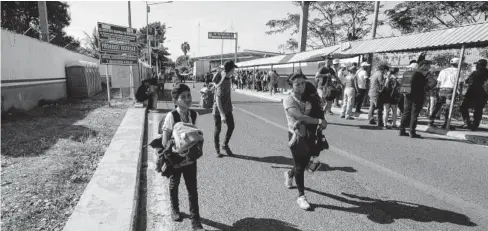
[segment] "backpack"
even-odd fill
[[[404,73],[402,78],[400,82],[400,93],[403,94],[409,94],[411,91],[411,84],[412,78],[415,72],[415,71],[411,70],[413,71],[407,71]]]
[[[177,169],[194,163],[199,158],[203,155],[203,132],[195,127],[194,125],[197,115],[196,111],[190,110],[190,117],[193,123],[183,123],[178,112],[174,110],[171,112],[174,119],[174,123],[172,135],[166,147],[162,147],[162,137],[154,139],[149,145],[154,148],[159,148],[156,169],[157,172],[161,172],[163,176],[169,177],[172,173],[172,169]]]

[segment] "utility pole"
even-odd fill
[[[300,30],[299,34],[300,34],[299,46],[300,52],[302,52],[306,50],[307,36],[308,23],[308,19],[309,3],[311,2],[306,1],[302,1],[301,4],[302,12],[301,10],[300,25]]]
[[[146,0],[146,9],[147,7],[146,14],[146,30],[147,50],[149,65],[151,68],[152,70],[151,61],[151,57],[150,46],[149,33],[148,16],[148,15],[150,11],[150,7]]]
[[[38,5],[39,15],[40,25],[42,40],[48,42],[49,38],[49,30],[48,17],[47,10],[46,1],[38,1]]]
[[[379,3],[379,1],[375,1],[374,15],[374,19],[372,31],[372,35],[371,39],[375,39],[376,35],[377,25],[378,21]],[[371,53],[368,55],[368,59],[369,63],[371,66],[372,67],[373,61],[373,53]],[[369,68],[369,72],[368,75],[371,75],[372,69],[372,68]]]
[[[238,34],[239,33],[235,32],[235,49],[234,62],[237,63],[237,59],[238,45]]]
[[[134,97],[133,74],[133,70],[132,65],[129,66],[130,76],[130,81],[129,85],[130,89],[130,98],[132,99],[136,97]],[[132,28],[131,17],[131,4],[129,0],[128,3],[128,23],[130,28]]]

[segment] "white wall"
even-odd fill
[[[73,61],[83,60],[96,63],[100,62],[96,59],[70,51],[61,47],[56,46],[30,37],[18,34],[2,29],[1,32],[1,81],[10,80],[47,79],[56,78],[65,78],[65,65]]]

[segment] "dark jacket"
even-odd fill
[[[421,72],[420,71],[416,71],[413,75],[411,79],[411,90],[409,94],[406,94],[406,97],[411,100],[417,102],[423,102],[425,98],[426,92],[427,91],[428,91],[427,83],[427,79],[425,75]]]
[[[472,73],[465,82],[469,85],[467,91],[465,95],[465,99],[466,98],[473,101],[480,100],[486,100],[488,96],[485,91],[483,87],[484,83],[488,80],[488,71],[487,69],[477,70]]]

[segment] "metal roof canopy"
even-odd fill
[[[351,48],[343,51],[339,50],[333,53],[339,55],[356,55],[372,53],[382,53],[405,52],[449,49],[456,48],[460,49],[464,45],[467,47],[483,47],[488,45],[488,22],[471,24],[453,28],[441,29],[428,32],[402,35],[403,36],[354,41],[350,41]]]

